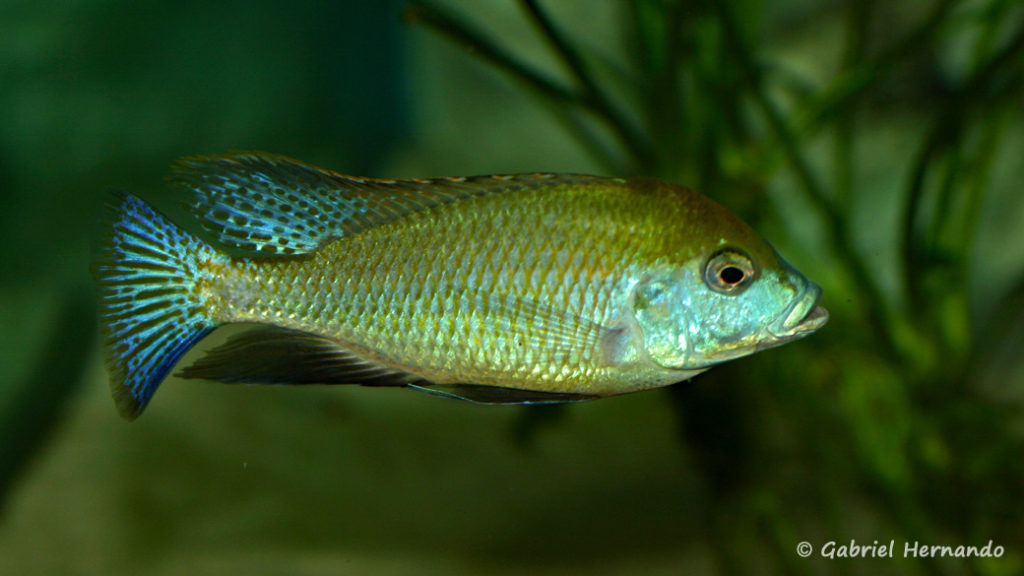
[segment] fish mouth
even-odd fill
[[[802,295],[794,300],[792,304],[769,326],[769,332],[778,339],[787,341],[803,337],[821,328],[827,323],[829,316],[828,310],[818,304],[822,293],[820,287],[809,282],[807,287]]]

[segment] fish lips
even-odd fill
[[[742,341],[737,341],[737,345],[723,350],[716,351],[712,357],[705,358],[703,361],[687,368],[695,370],[704,370],[723,362],[773,348],[804,337],[816,331],[827,323],[829,316],[828,310],[817,304],[822,294],[821,288],[808,281],[803,293],[798,297],[773,321],[767,326],[765,332],[760,332],[755,337]]]
[[[829,316],[828,310],[818,304],[821,297],[822,291],[817,285],[809,282],[802,295],[794,300],[786,310],[768,327],[768,331],[776,338],[782,341],[788,341],[800,338],[817,331],[827,323]]]

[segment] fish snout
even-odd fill
[[[828,311],[818,304],[822,294],[822,289],[812,282],[807,281],[806,286],[801,295],[794,299],[788,308],[782,312],[776,320],[769,326],[769,330],[773,336],[782,339],[795,339],[809,334],[823,327],[827,322],[829,315]]]

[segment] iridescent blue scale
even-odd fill
[[[685,188],[650,180],[548,174],[385,180],[344,176],[272,154],[236,154],[182,159],[171,178],[190,193],[192,213],[217,241],[214,247],[179,229],[136,198],[123,194],[116,203],[103,259],[97,267],[112,387],[122,413],[131,419],[143,410],[159,383],[187,349],[218,325],[237,323],[262,324],[232,338],[180,373],[183,377],[270,384],[350,383],[409,387],[484,403],[526,403],[579,400],[662,386],[688,378],[718,362],[802,337],[823,325],[828,314],[816,304],[821,291],[785,264],[763,239],[718,204]],[[728,274],[717,276],[715,266],[730,267]]]

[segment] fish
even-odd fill
[[[175,374],[182,378],[246,384],[399,386],[482,404],[543,404],[595,399],[671,385],[689,379],[715,365],[805,337],[825,325],[829,312],[819,304],[821,289],[784,261],[765,239],[720,204],[688,188],[656,179],[544,173],[420,179],[383,179],[344,175],[263,151],[180,158],[173,166],[168,181],[188,194],[187,209],[198,225],[188,232],[133,194],[118,191],[109,202],[101,254],[92,269],[98,285],[102,335],[112,394],[121,415],[129,421],[138,417],[187,351],[220,326],[239,324],[247,327]]]

